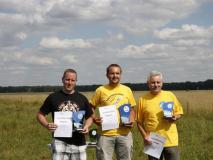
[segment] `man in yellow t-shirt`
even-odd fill
[[[121,74],[121,67],[117,64],[112,64],[107,67],[106,73],[109,83],[105,85],[99,87],[96,91],[90,102],[94,109],[94,110],[100,107],[105,106],[115,105],[119,116],[119,107],[125,104],[131,105],[130,112],[129,123],[124,124],[120,122],[120,116],[117,117],[120,123],[119,128],[102,131],[101,130],[102,118],[98,117],[94,117],[94,121],[99,127],[99,134],[96,152],[96,156],[97,160],[111,160],[115,149],[115,153],[118,160],[131,160],[132,151],[133,147],[133,142],[132,138],[131,129],[135,120],[135,113],[133,108],[136,104],[133,94],[130,88],[124,85],[120,84]]]
[[[166,138],[164,146],[160,159],[171,160],[179,160],[178,141],[178,135],[177,128],[175,122],[180,119],[182,114],[183,114],[183,110],[181,105],[174,94],[171,92],[162,90],[163,82],[163,77],[161,72],[155,71],[151,71],[148,77],[147,82],[150,92],[139,98],[139,101],[137,113],[137,122],[138,128],[140,132],[144,139],[144,143],[148,145],[152,143],[149,138],[150,132],[154,132]],[[163,109],[165,105],[170,106],[167,108],[172,108],[170,116],[166,117],[165,114],[166,113]],[[156,160],[158,159],[148,155],[149,160]]]

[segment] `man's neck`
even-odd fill
[[[74,89],[70,91],[69,90],[65,90],[64,88],[62,89],[64,93],[68,94],[72,94],[76,91]]]
[[[109,83],[109,86],[113,88],[114,88],[120,85],[120,83]]]
[[[154,92],[150,91],[151,94],[155,96],[160,95],[161,91],[161,90],[158,92]]]

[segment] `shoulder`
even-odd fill
[[[170,91],[163,91],[162,94],[163,98],[164,97],[170,98],[169,97],[172,99],[177,99],[176,95],[172,92]]]
[[[162,90],[162,94],[170,96],[175,96],[173,92],[169,91]]]
[[[77,91],[75,91],[75,95],[79,97],[79,98],[86,99],[87,99],[85,95]]]
[[[102,85],[96,88],[98,89],[95,90],[101,90],[107,87],[107,85]]]
[[[101,86],[100,86],[95,90],[96,94],[97,92],[101,92],[108,89],[109,88],[108,85],[103,85]]]
[[[145,93],[145,94],[140,96],[139,98],[140,100],[145,99],[147,99],[151,97],[152,95],[151,96],[150,92],[149,92]]]
[[[62,91],[60,89],[59,91],[55,91],[55,92],[49,94],[48,97],[49,98],[53,98],[57,96],[62,94]]]
[[[120,88],[130,91],[132,91],[130,87],[126,86],[127,85],[120,84]]]

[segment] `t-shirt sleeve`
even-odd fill
[[[174,107],[173,112],[175,114],[181,114],[182,116],[183,112],[183,108],[181,104],[175,95],[172,93],[174,103]]]
[[[90,100],[90,103],[95,107],[99,106],[100,104],[99,99],[100,101],[101,92],[99,88],[97,89],[96,89],[95,93]]]
[[[136,121],[140,123],[141,125],[143,121],[143,104],[142,100],[143,102],[142,97],[140,97],[138,102],[138,106],[136,112]]]
[[[136,106],[136,102],[132,92],[130,88],[129,88],[128,92],[129,96],[129,101],[131,105],[131,107],[132,107]]]
[[[45,100],[39,111],[44,114],[46,115],[50,113],[51,112],[50,107],[51,109],[51,98],[49,95]]]
[[[86,99],[85,102],[85,107],[86,105],[85,109],[86,113],[85,114],[85,119],[88,119],[91,115],[92,117],[93,112],[92,107],[87,99],[85,98]]]

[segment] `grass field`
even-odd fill
[[[26,93],[22,94],[0,94],[0,114],[1,112],[0,121],[0,160],[46,160],[50,159],[51,155],[47,145],[51,140],[51,136],[49,132],[37,123],[36,114],[39,108],[48,94],[49,93]],[[213,160],[213,93],[212,89],[207,91],[175,91],[175,93],[184,107],[184,117],[177,123],[179,132],[179,139],[181,155],[181,160]],[[133,160],[144,160],[147,158],[143,153],[143,142],[135,125],[133,129],[134,145]],[[88,149],[88,160],[94,160],[94,149]],[[139,97],[146,92],[133,92],[137,101]],[[89,99],[93,93],[88,92],[84,93]]]

